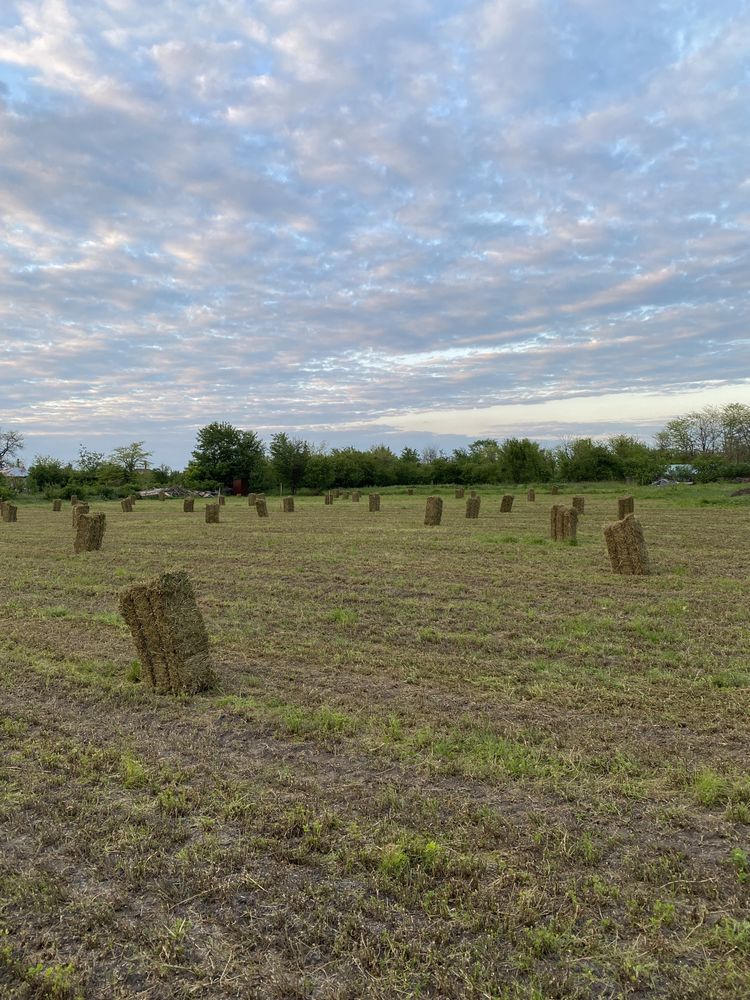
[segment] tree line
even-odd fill
[[[213,422],[200,429],[187,467],[179,471],[163,465],[148,468],[152,455],[141,440],[116,448],[108,455],[81,445],[76,463],[65,463],[51,456],[37,456],[28,470],[27,490],[48,495],[91,494],[114,497],[149,486],[177,484],[196,489],[231,491],[236,479],[252,490],[319,491],[334,487],[350,488],[391,485],[573,482],[628,479],[640,483],[651,482],[673,464],[690,465],[690,474],[703,481],[750,475],[750,407],[738,402],[721,407],[709,407],[669,421],[651,446],[628,434],[615,435],[604,441],[581,437],[565,441],[555,448],[545,448],[528,438],[482,439],[448,453],[430,447],[420,451],[406,446],[398,455],[389,446],[328,448],[282,432],[273,435],[267,446],[254,431],[241,429],[225,422]],[[0,431],[0,462],[16,458],[23,447],[23,436],[17,431]]]

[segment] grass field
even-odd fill
[[[70,509],[21,503],[16,524],[0,524],[0,998],[484,998],[750,998],[750,497],[730,499],[724,486],[634,490],[655,574],[633,579],[610,573],[601,526],[616,517],[616,487],[590,489],[576,547],[547,540],[552,497],[540,489],[533,505],[518,488],[513,513],[499,514],[499,490],[484,490],[479,521],[465,520],[462,503],[446,490],[442,526],[422,526],[425,496],[383,491],[380,514],[347,500],[298,499],[292,515],[271,497],[268,521],[230,497],[216,526],[174,501],[140,501],[131,515],[112,502],[91,505],[108,515],[103,551],[73,556]],[[188,570],[208,627],[221,689],[191,698],[156,697],[140,683],[132,640],[116,609],[119,590],[172,568]]]

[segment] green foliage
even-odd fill
[[[278,479],[291,493],[295,493],[303,481],[312,450],[308,442],[298,438],[291,438],[283,432],[279,432],[272,437],[270,447],[271,460]]]
[[[254,432],[241,430],[225,422],[214,422],[202,428],[198,433],[196,446],[192,453],[192,459],[188,466],[187,477],[191,483],[209,483],[216,487],[231,487],[234,479],[239,477],[252,486],[263,478],[265,463],[265,451],[262,443]]]

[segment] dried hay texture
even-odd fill
[[[159,693],[193,693],[213,687],[216,680],[210,657],[208,638],[202,616],[197,606],[193,589],[185,572],[165,574],[147,583],[130,587],[120,595],[119,610],[131,631],[141,664],[143,682]]]
[[[552,486],[551,490],[551,494],[556,496],[559,492],[559,487],[555,485],[556,486]]]
[[[563,512],[564,508],[559,505],[553,505],[550,511],[550,537],[553,541],[562,540],[563,522]]]
[[[164,491],[160,491],[158,495],[159,502],[160,501],[166,501],[167,497],[166,498],[166,494]]]
[[[248,507],[254,507],[256,503],[258,496],[256,493],[249,493],[248,496]]]
[[[634,514],[634,497],[629,495],[618,498],[618,519],[622,520],[629,514]]]
[[[512,508],[514,499],[514,495],[504,495],[501,500],[500,512],[503,513],[512,511]]]
[[[5,509],[8,506],[7,501],[1,500],[0,501],[0,518],[3,516]]]
[[[12,523],[17,521],[17,506],[7,502],[4,502],[2,509],[2,521],[8,523]]]
[[[479,515],[480,505],[480,497],[473,495],[468,498],[466,502],[466,510],[465,517],[471,519],[477,519]]]
[[[74,551],[78,553],[86,551],[95,551],[101,548],[102,542],[106,527],[106,516],[102,513],[84,513],[79,515],[74,542]]]
[[[471,490],[473,491],[470,491],[470,497],[473,498],[477,497],[477,493],[475,490]]]
[[[438,496],[432,496],[427,498],[426,505],[424,523],[427,526],[435,526],[440,525],[442,516],[443,504],[442,498]]]
[[[183,502],[183,512],[194,512],[194,505],[195,501],[194,498],[185,498]]]
[[[132,506],[135,506],[136,501],[139,499],[136,495],[130,495],[128,498],[131,503]]]
[[[406,492],[408,496],[409,495],[413,495],[414,491],[413,488],[408,488]]]
[[[527,502],[535,502],[536,496],[535,497],[535,492],[533,489],[529,489],[527,493]]]
[[[207,504],[205,508],[205,523],[220,523],[220,508],[218,504]]]
[[[324,499],[325,506],[326,505],[333,505],[334,496],[330,493],[326,493]]]
[[[635,518],[633,513],[629,513],[624,518],[604,527],[604,536],[613,571],[625,575],[648,575],[650,571],[649,557],[641,525]]]
[[[225,496],[223,495],[219,495],[218,498],[218,503],[220,506],[224,506],[226,502]]]
[[[290,496],[291,497],[282,497],[282,509],[284,513],[290,513],[294,512],[294,498]]]
[[[572,508],[568,509],[561,505],[555,505],[551,508],[550,515],[550,536],[553,541],[575,541],[577,534],[577,522],[578,516],[576,511]]]
[[[578,512],[573,508],[563,510],[562,541],[576,542],[577,534]]]
[[[90,508],[88,504],[80,503],[73,508],[72,515],[72,524],[74,529],[77,529],[80,516],[89,514]]]
[[[579,514],[583,514],[585,507],[585,498],[582,496],[574,496],[572,499],[572,506],[575,511]]]
[[[381,499],[379,494],[371,494],[368,496],[369,506],[369,512],[380,512],[380,503]]]
[[[121,500],[121,510],[127,513],[132,511],[132,504],[128,497]]]
[[[336,489],[334,493],[334,497],[335,499],[339,499],[341,496],[341,490]]]
[[[265,518],[269,516],[268,511],[266,498],[262,497],[257,499],[255,504],[256,510],[258,517]]]
[[[62,499],[54,499],[53,502],[53,511],[58,512],[62,510]]]
[[[463,488],[457,488],[455,491],[455,498],[458,499],[463,499],[465,495],[465,489]]]
[[[360,502],[361,495],[359,491],[356,491],[351,494],[351,498],[352,502]]]
[[[79,501],[77,495],[73,494],[70,498],[70,502],[71,506],[75,506]]]

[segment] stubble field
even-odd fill
[[[512,513],[499,514],[501,490],[484,490],[479,520],[465,520],[463,503],[446,490],[442,526],[423,527],[425,496],[382,491],[382,512],[369,514],[366,502],[297,498],[295,514],[281,514],[279,498],[269,498],[270,519],[261,520],[242,498],[229,498],[217,526],[204,523],[201,500],[189,515],[178,501],[140,500],[130,515],[114,503],[91,504],[108,515],[103,551],[73,555],[70,507],[54,514],[50,505],[20,505],[17,524],[0,524],[0,989],[2,998],[397,998],[750,997],[750,498],[728,499],[728,486],[634,491],[655,574],[634,579],[611,574],[601,526],[616,517],[617,488],[588,491],[575,546],[548,541],[549,508],[556,499],[539,489],[534,505],[518,489]],[[220,689],[185,699],[153,695],[139,682],[134,645],[116,609],[119,590],[174,568],[189,572],[209,632]]]

